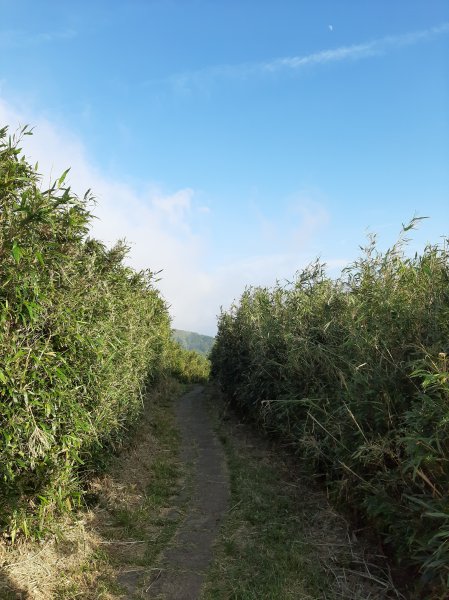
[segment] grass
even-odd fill
[[[9,577],[0,577],[0,598],[7,598],[31,598],[35,600],[73,600],[78,597],[87,600],[115,600],[121,598],[141,598],[153,573],[154,566],[161,551],[171,539],[183,514],[184,505],[188,500],[188,473],[178,458],[179,441],[172,408],[173,399],[182,392],[183,386],[169,379],[154,393],[147,397],[142,420],[130,437],[128,444],[119,455],[112,458],[104,473],[91,481],[88,497],[91,506],[79,515],[76,524],[65,519],[59,522],[59,531],[50,539],[41,544],[29,541],[13,546],[0,545],[0,561]]]
[[[362,600],[400,597],[391,583],[387,567],[373,557],[379,549],[354,541],[354,535],[350,534],[346,521],[331,508],[323,492],[308,477],[303,477],[293,465],[292,457],[280,448],[261,438],[246,424],[238,423],[232,413],[225,410],[223,419],[217,421],[217,428],[225,447],[231,478],[231,507],[225,520],[216,549],[216,557],[209,573],[202,600],[232,599],[245,600],[273,599],[320,600],[341,598]]]
[[[239,445],[239,453],[227,437],[226,448],[231,472],[232,490],[232,508],[227,520],[221,540],[220,557],[214,566],[204,595],[204,599],[227,598],[243,599],[276,598],[297,598],[324,597],[323,580],[309,562],[310,548],[294,544],[303,527],[299,518],[291,517],[294,513],[294,495],[288,490],[279,495],[281,484],[279,472],[275,472],[274,465],[258,462],[254,453],[248,446]]]

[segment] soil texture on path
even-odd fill
[[[181,435],[180,459],[191,467],[191,494],[188,511],[173,540],[160,559],[154,580],[147,589],[150,598],[172,600],[194,600],[199,598],[205,575],[213,556],[213,547],[222,519],[228,508],[230,495],[229,478],[223,449],[210,420],[202,387],[198,386],[177,400],[175,405],[176,419]]]

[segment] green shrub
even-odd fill
[[[151,271],[136,272],[122,263],[128,249],[121,242],[109,251],[102,243],[87,237],[92,216],[89,210],[92,200],[90,193],[79,199],[64,183],[66,173],[46,191],[40,188],[41,181],[36,169],[28,164],[18,147],[19,139],[8,137],[6,128],[0,130],[0,515],[0,524],[14,537],[20,531],[28,535],[43,530],[54,512],[68,508],[80,501],[80,481],[94,466],[101,447],[117,443],[128,425],[139,413],[143,386],[147,381],[156,379],[168,364],[170,349],[170,321],[166,306],[156,288]]]
[[[202,383],[208,380],[210,372],[210,361],[202,354],[194,350],[186,350],[178,343],[173,340],[171,354],[171,374],[183,383]]]
[[[446,245],[426,247],[422,255],[406,257],[403,238],[386,253],[377,252],[374,238],[360,259],[346,269],[337,282],[326,276],[323,264],[316,263],[297,275],[294,283],[286,287],[246,289],[238,303],[220,316],[216,343],[212,351],[212,374],[238,407],[254,417],[266,429],[284,437],[316,472],[324,474],[330,491],[336,499],[347,504],[374,525],[402,563],[419,567],[423,583],[449,590],[449,358],[449,255]]]

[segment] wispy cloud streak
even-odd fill
[[[419,42],[428,40],[440,35],[449,33],[449,23],[445,23],[437,27],[405,34],[385,37],[365,43],[342,47],[318,52],[303,56],[287,57],[260,64],[260,68],[267,71],[277,71],[283,69],[298,69],[310,65],[316,65],[347,60],[355,60],[365,58],[371,56],[384,54],[390,50],[396,48],[413,45]]]
[[[28,47],[67,41],[77,37],[77,31],[70,29],[65,29],[57,31],[38,32],[31,33],[24,30],[0,30],[0,47],[16,48],[17,47]]]
[[[273,60],[251,63],[242,63],[230,65],[218,65],[195,71],[178,74],[170,78],[170,83],[179,91],[188,91],[192,85],[202,86],[206,82],[221,78],[247,79],[253,76],[260,76],[282,72],[297,71],[309,67],[352,60],[360,60],[369,57],[383,55],[393,50],[430,40],[441,35],[449,34],[449,22],[424,30],[380,38],[363,43],[324,50],[300,56],[294,56],[279,58]]]

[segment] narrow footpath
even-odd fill
[[[217,536],[221,521],[228,508],[230,493],[229,478],[222,446],[215,432],[209,418],[202,387],[199,385],[176,401],[175,409],[176,419],[181,435],[180,459],[192,468],[191,485],[191,496],[188,512],[180,526],[170,546],[164,551],[153,582],[147,589],[151,598],[161,598],[172,600],[192,600],[197,599],[213,554],[212,547]]]
[[[380,558],[378,545],[357,539],[345,519],[330,506],[323,491],[313,485],[309,477],[303,476],[290,455],[237,419],[226,407],[218,391],[197,386],[174,401],[175,426],[180,432],[179,459],[188,474],[178,497],[178,506],[176,532],[151,568],[152,574],[139,598],[154,600],[300,600],[370,600],[405,599],[393,584],[385,556]]]

